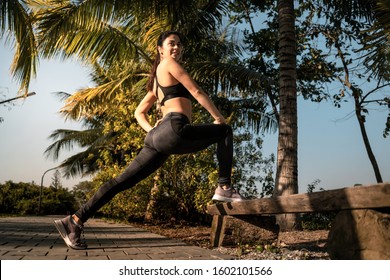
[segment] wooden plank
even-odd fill
[[[275,197],[276,198],[265,198],[235,202],[213,204],[207,207],[209,215],[239,215],[262,214],[302,213],[335,211],[351,209],[381,208],[390,207],[390,183],[384,183],[367,186],[360,186],[317,192]]]

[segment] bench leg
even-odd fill
[[[211,245],[214,247],[218,247],[222,244],[224,237],[226,222],[226,216],[222,215],[214,215],[213,218],[211,230]]]

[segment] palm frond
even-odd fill
[[[70,97],[66,101],[66,103],[63,107],[60,112],[67,118],[77,120],[83,117],[91,117],[102,114],[115,100],[116,95],[121,89],[128,79],[135,77],[143,79],[143,84],[145,88],[147,77],[147,75],[129,73],[123,77],[119,77],[115,80],[109,81],[94,88],[83,89],[75,93]],[[129,94],[134,90],[142,90],[140,86],[136,87],[138,88],[128,89]]]
[[[62,4],[48,10],[42,9],[37,11],[35,17],[38,23],[37,27],[38,33],[39,45],[42,52],[46,57],[61,56],[65,58],[70,56],[77,55],[81,61],[92,63],[100,62],[109,65],[118,60],[125,60],[129,58],[133,58],[137,55],[141,55],[145,60],[150,60],[149,55],[144,54],[141,48],[124,33],[123,33],[119,24],[112,23],[98,19],[93,19],[94,15],[94,10],[87,9],[85,5],[77,5],[70,3],[66,5]]]
[[[72,150],[74,147],[76,145],[82,148],[88,147],[94,145],[102,141],[96,141],[102,137],[102,133],[103,129],[100,127],[97,128],[90,129],[84,130],[75,130],[59,129],[50,134],[49,138],[53,140],[57,140],[46,149],[44,153],[47,157],[51,157],[56,160],[58,159],[61,151],[64,150]]]
[[[378,1],[378,5],[376,9],[376,13],[377,17],[373,27],[363,33],[365,36],[364,43],[364,47],[361,49],[367,51],[367,53],[364,57],[364,62],[368,69],[372,72],[373,76],[379,79],[390,80],[390,1]]]
[[[98,167],[97,161],[99,157],[98,154],[98,150],[93,147],[91,147],[83,151],[72,156],[71,156],[62,162],[58,167],[62,169],[62,174],[67,178],[83,175],[83,176],[95,173],[99,170],[99,165]]]
[[[212,1],[194,1],[196,6],[197,6],[195,12],[185,11],[181,18],[180,22],[178,26],[184,26],[180,29],[187,34],[191,34],[191,38],[200,40],[206,36],[208,31],[214,30],[218,23],[221,23],[224,15],[227,15],[227,11],[228,1],[220,1],[214,0]],[[194,11],[191,7],[189,8]]]
[[[14,57],[11,67],[11,73],[20,84],[20,94],[27,94],[29,85],[32,77],[36,75],[36,69],[38,61],[38,54],[35,37],[32,25],[32,18],[28,9],[22,1],[5,0],[0,2],[0,38],[5,34],[5,30],[9,30],[11,34],[16,40],[16,45]]]
[[[340,0],[336,1],[332,0],[322,0],[324,7],[327,7],[329,9],[333,9],[335,14],[341,15],[346,18],[363,18],[369,20],[371,20],[375,17],[373,12],[375,8],[376,4],[376,0]]]
[[[94,71],[91,75],[92,81],[98,85],[95,87],[82,89],[76,92],[67,98],[65,104],[61,110],[61,112],[66,118],[76,120],[83,119],[83,117],[92,118],[96,115],[101,115],[111,106],[116,106],[118,96],[125,92],[129,100],[133,100],[140,101],[140,96],[145,94],[146,83],[149,76],[148,64],[142,63],[138,61],[127,61],[123,62],[119,61],[107,69],[99,64],[94,65]]]
[[[59,91],[61,92],[54,92],[55,96],[56,94],[57,96],[60,100],[60,101],[64,101],[72,95],[70,93]]]
[[[271,133],[276,133],[278,126],[278,122],[277,118],[274,113],[266,111],[268,105],[265,98],[261,97],[253,97],[255,98],[240,99],[236,99],[231,101],[237,109],[235,113],[240,120],[246,123],[246,126],[252,129],[256,133],[264,132]]]
[[[263,85],[275,85],[277,84],[275,80],[260,73],[247,68],[241,65],[236,65],[229,63],[224,63],[211,61],[202,62],[196,63],[194,69],[191,73],[193,74],[195,79],[202,79],[202,77],[216,77],[223,83],[229,84],[229,87],[232,89],[237,87],[243,91],[253,92],[257,92],[265,87]]]

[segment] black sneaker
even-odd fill
[[[55,219],[54,223],[61,236],[65,242],[67,246],[73,249],[78,250],[82,250],[87,248],[87,244],[86,243],[81,241],[80,237],[82,232],[83,232],[83,227],[75,222],[71,216],[68,216],[62,219],[56,220]]]

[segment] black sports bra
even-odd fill
[[[157,77],[156,78],[157,85],[156,90],[156,95],[158,98],[157,88],[159,87],[163,93],[165,95],[164,96],[160,103],[162,107],[163,106],[164,106],[165,101],[167,101],[167,100],[179,97],[183,97],[189,99],[191,98],[191,95],[189,91],[180,83],[177,84],[172,86],[165,87],[161,86],[158,82]]]

